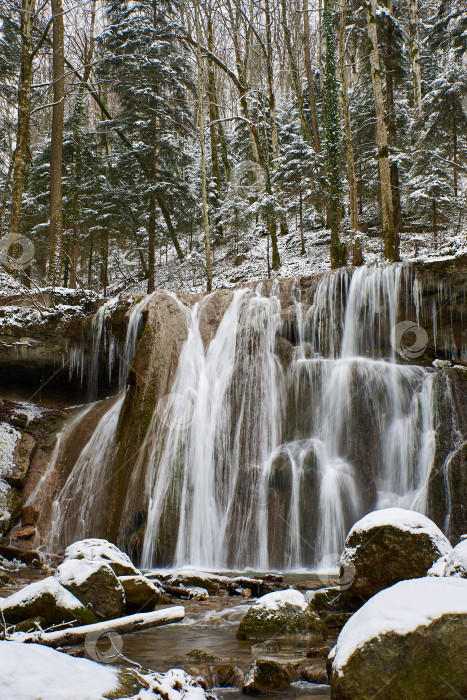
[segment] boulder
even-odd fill
[[[33,437],[27,433],[23,433],[20,439],[16,444],[14,453],[13,462],[9,471],[4,477],[7,482],[12,486],[16,488],[23,488],[30,465],[31,459],[34,453],[36,447],[36,443]]]
[[[119,577],[119,581],[124,590],[127,612],[137,612],[149,610],[153,610],[156,604],[158,604],[163,593],[162,589],[153,582],[142,575],[138,576],[127,576]]]
[[[348,534],[340,561],[341,595],[345,601],[365,601],[383,589],[391,586],[399,581],[425,576],[432,565],[438,558],[450,552],[451,546],[448,540],[432,521],[419,513],[399,508],[389,508],[370,513],[355,524]]]
[[[467,579],[467,540],[462,540],[459,544],[454,547],[447,557],[446,564],[444,572],[444,576],[454,576]]]
[[[44,619],[47,626],[72,621],[80,625],[95,623],[98,619],[91,610],[87,609],[76,597],[62,586],[56,578],[51,576],[39,581],[32,583],[8,597],[0,600],[0,608],[7,622],[14,624],[33,618],[40,617]]]
[[[92,538],[78,541],[69,546],[65,551],[65,559],[84,559],[91,561],[105,562],[109,565],[117,576],[136,575],[141,575],[141,573],[132,563],[128,556],[113,544],[103,539],[98,539]]]
[[[276,638],[304,637],[323,640],[327,634],[327,628],[316,612],[310,609],[302,593],[293,589],[270,593],[257,600],[255,604],[251,606],[240,622],[236,634],[239,639],[265,639],[272,636]]]
[[[61,585],[69,591],[86,606],[91,608],[99,619],[110,619],[120,617],[123,612],[125,604],[125,597],[124,588],[110,566],[102,561],[95,561],[67,559],[57,568],[56,576]]]
[[[176,587],[197,588],[202,588],[206,590],[209,595],[217,595],[218,592],[221,585],[227,585],[229,581],[228,577],[213,574],[209,574],[205,572],[191,571],[184,571],[180,572],[177,572],[168,579],[167,583],[172,586]]]
[[[271,660],[263,659],[257,659],[248,670],[245,676],[243,684],[242,691],[245,695],[256,695],[284,690],[289,686],[289,680],[288,675],[279,663]]]
[[[376,594],[345,625],[329,658],[332,697],[337,700],[366,700],[373,697],[383,700],[452,700],[467,696],[467,675],[464,670],[467,656],[467,582],[459,578],[445,577],[426,577],[401,582]]]

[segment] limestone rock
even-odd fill
[[[122,616],[125,603],[125,596],[124,589],[109,564],[102,561],[95,561],[67,559],[58,567],[56,575],[60,584],[80,600],[85,606],[90,607],[99,619],[111,619]]]
[[[4,477],[7,482],[12,486],[16,488],[21,488],[24,486],[33,453],[36,447],[36,443],[33,437],[27,433],[23,433],[21,439],[16,443],[13,460],[14,462],[10,470]]]
[[[368,514],[355,524],[348,534],[340,562],[341,594],[344,600],[367,600],[384,588],[388,588],[399,581],[425,576],[432,565],[438,558],[450,552],[451,546],[448,540],[434,523],[426,517],[418,513],[400,508],[389,508]]]
[[[467,696],[467,676],[465,672],[465,660],[467,656],[467,581],[451,577],[427,577],[400,582],[374,596],[345,625],[330,656],[332,697],[337,700],[364,700],[377,696],[379,700],[451,700]]]
[[[26,525],[28,526],[21,527],[16,534],[17,539],[28,539],[34,536],[37,532],[35,527],[31,525]]]
[[[155,605],[159,603],[163,590],[152,581],[141,575],[142,576],[123,576],[118,579],[124,590],[127,612],[138,612],[153,609]]]
[[[256,695],[284,690],[289,686],[289,680],[287,674],[279,663],[271,660],[261,659],[257,659],[246,673],[242,689],[243,693],[247,695]]]
[[[50,626],[56,624],[69,621],[76,621],[80,625],[98,622],[96,615],[88,609],[71,593],[62,586],[56,578],[48,577],[40,581],[31,584],[10,596],[0,600],[0,606],[6,621],[15,624],[33,618],[39,617],[44,618],[46,625]]]
[[[293,589],[271,593],[264,596],[251,606],[240,622],[236,634],[239,639],[265,639],[272,636],[276,638],[288,638],[297,636],[318,639],[324,639],[327,634],[326,626],[317,614],[309,608],[302,593]]]
[[[39,511],[36,507],[31,505],[27,505],[22,508],[22,512],[21,517],[23,526],[34,526],[36,523],[39,515]]]
[[[128,556],[113,544],[103,539],[90,538],[78,541],[69,546],[65,551],[65,559],[85,559],[89,561],[95,561],[107,563],[112,569],[117,576],[136,575],[141,575],[141,573],[132,563]]]

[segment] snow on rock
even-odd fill
[[[90,561],[102,561],[110,565],[112,569],[117,576],[133,575],[141,575],[141,573],[133,564],[126,554],[113,544],[103,539],[91,538],[78,541],[67,547],[65,551],[65,560],[84,559]]]
[[[101,618],[108,619],[119,617],[123,611],[125,603],[125,593],[122,585],[109,564],[101,560],[91,561],[84,559],[66,559],[57,569],[56,576],[61,584],[75,596],[85,605],[89,607]]]
[[[279,638],[285,638],[297,636],[319,639],[323,639],[327,633],[327,628],[317,613],[309,608],[304,595],[300,592],[293,589],[283,591],[273,592],[259,598],[248,610],[245,616],[241,619],[236,633],[238,638],[247,639],[265,639],[274,635]]]
[[[427,700],[438,698],[465,697],[467,679],[463,669],[467,652],[465,629],[467,618],[467,582],[461,579],[444,577],[427,577],[400,582],[378,593],[353,615],[343,628],[329,657],[332,661],[331,684],[333,698],[364,697],[380,697],[384,700],[395,697],[420,698]],[[452,695],[449,691],[449,686],[455,690]]]
[[[308,605],[305,596],[301,592],[294,589],[288,589],[288,590],[272,592],[265,595],[260,598],[255,602],[254,607],[258,607],[267,610],[275,611],[286,605],[296,607],[303,611],[306,610]]]
[[[65,621],[76,620],[83,623],[90,623],[96,620],[95,616],[71,593],[64,588],[55,577],[51,576],[30,584],[6,598],[0,599],[0,609],[8,622],[16,623],[34,617],[43,617],[48,624],[55,624]]]
[[[85,659],[74,658],[41,645],[33,644],[24,644],[8,641],[0,641],[0,697],[21,700],[99,700],[116,689],[119,684],[119,673],[116,669]]]
[[[348,536],[349,537],[354,533],[388,525],[396,527],[401,530],[417,533],[424,533],[437,543],[438,547],[446,553],[450,552],[452,548],[448,540],[439,528],[427,517],[417,512],[397,507],[393,507],[371,512],[358,521],[351,529]]]
[[[366,600],[380,591],[400,581],[425,576],[436,560],[452,551],[451,545],[439,528],[428,518],[420,513],[400,508],[388,508],[369,513],[356,523],[351,529],[346,539],[340,562],[340,579],[346,583],[341,588],[342,596],[348,600]]]
[[[467,540],[462,540],[459,544],[455,546],[447,557],[446,564],[444,572],[444,576],[451,576],[460,577],[467,580]]]
[[[211,694],[205,692],[198,682],[181,669],[172,669],[163,674],[155,673],[142,676],[149,686],[148,690],[142,691],[131,700],[152,700],[159,697],[168,700],[204,700],[216,697]]]

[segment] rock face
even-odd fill
[[[272,636],[276,638],[287,638],[299,636],[314,639],[325,639],[327,632],[327,628],[316,612],[308,608],[305,598],[299,591],[290,589],[285,591],[281,591],[268,594],[259,599],[248,611],[239,624],[236,635],[241,639],[265,639]]]
[[[467,582],[460,579],[432,577],[401,582],[377,594],[356,613],[344,627],[331,654],[331,696],[336,700],[366,700],[373,697],[383,700],[453,700],[467,696],[467,676],[465,672],[465,660],[467,656]]]
[[[140,612],[154,609],[154,607],[158,603],[163,592],[154,582],[141,575],[142,576],[122,576],[118,580],[123,588],[125,596],[125,605],[127,613]]]
[[[78,541],[69,546],[65,551],[65,560],[85,560],[93,562],[102,562],[108,564],[116,576],[138,576],[142,574],[133,564],[127,555],[123,552],[115,545],[103,539],[90,538]]]
[[[122,616],[125,603],[125,596],[124,589],[109,564],[99,561],[93,561],[74,559],[67,559],[57,568],[57,578],[61,585],[69,591],[87,607],[90,607],[99,619],[111,619]]]
[[[436,525],[426,517],[418,513],[399,508],[389,508],[368,514],[354,525],[348,534],[340,562],[340,578],[344,583],[341,587],[341,594],[346,601],[367,600],[380,591],[402,580],[425,576],[432,565],[438,558],[450,552],[452,546]]]
[[[42,617],[47,625],[52,625],[75,620],[79,624],[90,624],[98,621],[97,617],[88,609],[71,593],[62,586],[56,578],[49,577],[29,585],[5,599],[0,600],[0,606],[6,621],[15,624],[33,618]]]
[[[450,553],[445,555],[436,561],[431,568],[428,573],[429,576],[454,576],[467,579],[467,539],[463,539],[457,546],[452,549]]]

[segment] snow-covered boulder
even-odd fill
[[[91,561],[105,562],[109,565],[117,576],[134,575],[141,575],[141,573],[133,564],[127,555],[112,543],[104,539],[91,538],[78,541],[67,547],[65,551],[65,559],[84,559]]]
[[[69,591],[86,606],[90,606],[99,619],[108,619],[120,617],[124,609],[125,601],[124,589],[109,564],[102,561],[91,561],[84,559],[66,559],[57,569],[56,576],[61,585]]]
[[[287,590],[270,593],[258,599],[255,604],[250,607],[240,622],[236,633],[238,638],[249,639],[264,639],[274,635],[277,638],[286,638],[297,636],[319,639],[325,638],[327,634],[327,628],[316,612],[310,609],[302,592],[292,589]]]
[[[400,582],[376,595],[354,614],[344,627],[330,656],[332,697],[338,700],[361,700],[376,697],[380,700],[448,700],[467,697],[467,675],[464,670],[467,656],[467,582],[457,578],[427,577]]]
[[[124,576],[119,578],[119,582],[123,588],[125,596],[127,612],[132,612],[153,609],[158,602],[163,592],[161,588],[152,581],[142,575],[138,576]]]
[[[446,566],[444,572],[444,576],[454,576],[467,579],[467,540],[462,540],[459,544],[455,546],[447,557],[446,562]]]
[[[90,624],[98,621],[93,612],[88,609],[71,593],[62,586],[56,578],[51,576],[42,580],[32,583],[8,597],[0,600],[0,608],[7,622],[14,624],[33,618],[42,618],[47,626],[75,620],[79,624]]]
[[[399,508],[389,508],[370,513],[357,522],[351,529],[346,539],[340,562],[340,577],[342,582],[342,596],[347,600],[366,600],[381,590],[403,580],[425,576],[435,561],[451,551],[451,545],[439,528],[428,517],[416,512]]]

